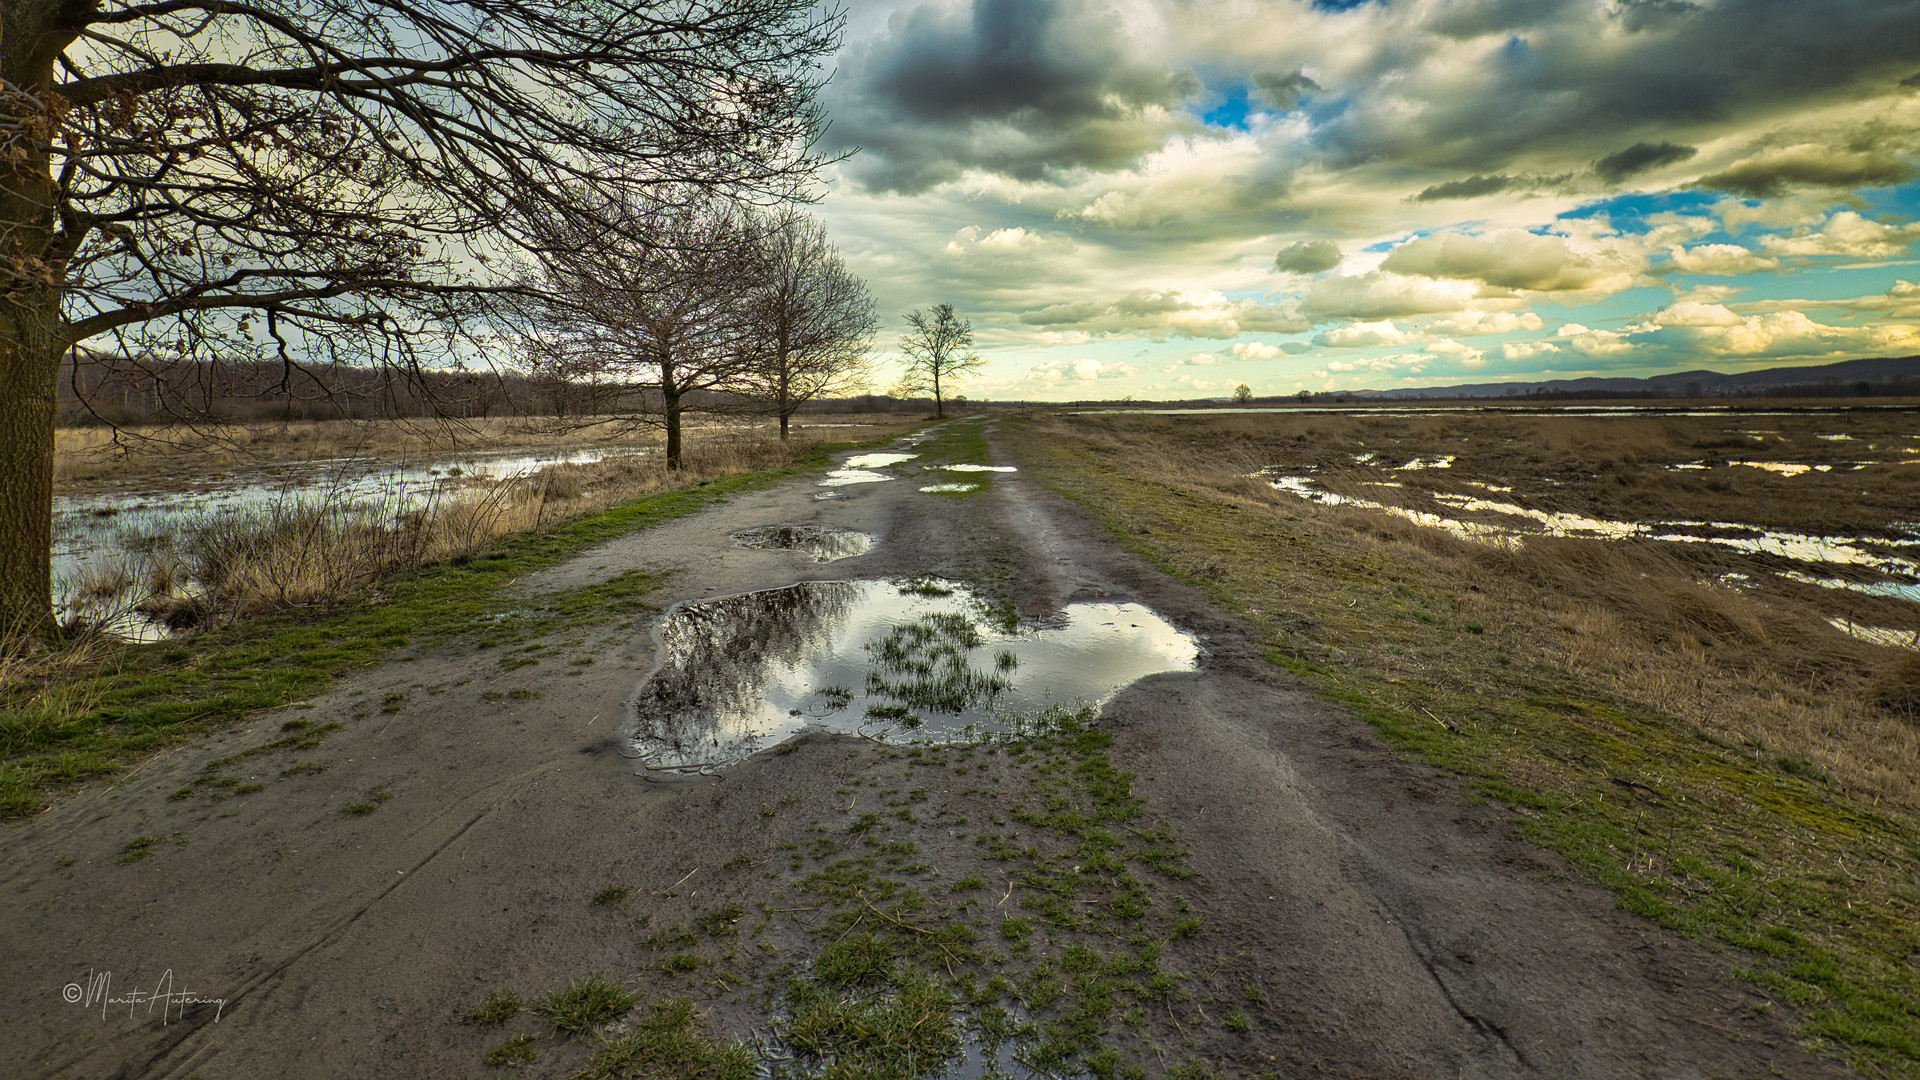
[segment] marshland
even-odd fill
[[[745,422],[695,424],[680,468],[669,469],[659,455],[659,431],[622,422],[583,424],[533,418],[465,420],[314,421],[276,424],[61,429],[56,435],[55,600],[66,620],[84,620],[120,636],[156,640],[206,619],[224,619],[347,596],[386,575],[477,551],[499,539],[667,488],[792,462],[815,450],[822,439],[901,430],[897,420],[822,415],[797,427],[794,439],[782,442],[764,425]]]

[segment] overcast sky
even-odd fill
[[[1887,0],[851,0],[847,39],[827,94],[831,148],[860,150],[836,169],[818,214],[882,303],[882,348],[891,352],[907,309],[945,301],[971,319],[988,368],[962,391],[983,398],[1210,397],[1245,383],[1257,393],[1762,367],[1920,352],[1920,1]]]

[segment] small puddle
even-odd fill
[[[875,470],[914,459],[919,456],[913,453],[879,452],[852,456],[838,467],[829,471],[818,485],[824,487],[836,487],[888,481],[895,477]]]
[[[997,466],[973,464],[945,464],[934,467],[945,470],[960,472],[981,472],[1012,473],[1017,471],[1017,467],[1009,466]]]
[[[816,562],[824,563],[865,554],[873,547],[874,538],[866,533],[829,526],[810,524],[806,525],[773,525],[736,531],[729,536],[740,548],[790,550],[801,552]]]
[[[826,477],[819,482],[819,486],[828,487],[835,487],[888,481],[894,478],[888,475],[864,469],[853,469],[843,468],[829,471]]]
[[[982,485],[956,482],[947,482],[922,486],[918,490],[924,493],[967,493],[982,490]]]
[[[1195,669],[1198,643],[1138,603],[1072,604],[1047,621],[1010,632],[992,625],[983,603],[962,585],[920,578],[913,581],[814,582],[676,605],[654,629],[663,657],[629,701],[628,755],[643,760],[647,769],[689,772],[721,768],[809,728],[908,742],[944,742],[1015,730],[1037,709],[1101,704],[1146,674]]]

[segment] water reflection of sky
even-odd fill
[[[1732,522],[1673,521],[1625,522],[1526,507],[1517,503],[1442,492],[1431,494],[1437,504],[1460,513],[1498,519],[1494,521],[1459,518],[1324,490],[1312,477],[1260,474],[1274,489],[1323,505],[1346,506],[1389,513],[1476,543],[1515,544],[1532,535],[1612,540],[1647,539],[1671,543],[1709,544],[1749,554],[1769,555],[1805,563],[1873,570],[1893,580],[1865,583],[1847,581],[1828,575],[1785,575],[1793,579],[1830,588],[1841,588],[1920,602],[1920,561],[1874,548],[1911,548],[1913,541],[1871,542],[1852,537],[1817,536]]]
[[[1046,623],[1008,632],[989,625],[982,605],[961,586],[937,582],[934,596],[886,580],[809,583],[676,606],[655,625],[663,659],[635,691],[629,716],[632,751],[654,769],[717,768],[790,737],[806,726],[912,741],[945,741],[975,731],[1003,729],[1010,714],[1056,705],[1101,704],[1135,680],[1151,673],[1194,669],[1198,653],[1197,642],[1137,603],[1072,604]],[[868,715],[869,708],[897,703],[867,689],[874,666],[869,647],[903,626],[939,614],[969,619],[983,640],[966,654],[971,666],[983,672],[1001,671],[1000,653],[1011,654],[1010,687],[992,700],[949,715],[916,709],[924,725],[912,730]]]
[[[58,604],[68,603],[74,576],[97,565],[170,548],[185,529],[197,521],[319,501],[332,506],[373,505],[396,515],[418,509],[447,492],[476,481],[495,482],[522,477],[557,464],[586,464],[609,458],[651,453],[644,447],[601,447],[563,450],[452,454],[428,461],[392,463],[363,457],[262,466],[195,483],[183,490],[99,493],[54,497],[52,562]]]

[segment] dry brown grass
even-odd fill
[[[1438,689],[1500,697],[1518,671],[1535,664],[1737,744],[1804,761],[1867,796],[1920,809],[1920,657],[1850,637],[1827,622],[1835,613],[1851,613],[1866,625],[1920,627],[1914,605],[1800,584],[1769,574],[1790,564],[1703,545],[1540,537],[1504,544],[1474,542],[1384,511],[1312,504],[1247,475],[1275,463],[1370,500],[1459,515],[1429,500],[1434,491],[1487,495],[1483,483],[1517,486],[1525,503],[1615,519],[1644,520],[1639,495],[1670,472],[1620,484],[1620,471],[1698,457],[1701,445],[1739,437],[1741,458],[1761,456],[1742,427],[1789,428],[1792,433],[1769,437],[1791,454],[1819,454],[1836,444],[1805,437],[1822,419],[1717,420],[1474,416],[1440,418],[1283,414],[1218,417],[1088,416],[1047,420],[1046,436],[1088,446],[1120,472],[1181,490],[1231,511],[1267,544],[1195,557],[1194,575],[1225,580],[1256,610],[1273,614],[1299,650]],[[1861,497],[1858,476],[1811,474],[1789,479],[1748,469],[1738,492],[1711,492],[1710,508],[1694,508],[1677,486],[1658,502],[1677,516],[1818,528],[1832,504],[1854,500],[1853,523],[1882,536],[1919,502],[1910,494]],[[1407,615],[1382,582],[1355,582],[1359,567],[1394,567],[1393,579],[1446,595],[1446,609],[1419,618],[1481,630],[1442,633]],[[1352,458],[1371,449],[1398,464],[1414,456],[1458,455],[1454,469],[1393,473],[1402,489],[1384,488]],[[1303,547],[1316,553],[1313,569],[1278,563]],[[1719,584],[1722,574],[1750,571],[1746,589]],[[1905,433],[1894,429],[1858,441],[1898,444]]]
[[[499,481],[476,481],[440,492],[424,506],[406,507],[396,500],[350,503],[327,495],[290,496],[251,513],[206,520],[169,549],[129,557],[130,562],[99,564],[79,587],[85,598],[112,599],[139,582],[137,609],[178,629],[210,619],[228,621],[272,609],[331,601],[360,591],[387,574],[429,565],[491,546],[504,537],[632,500],[662,489],[789,464],[811,453],[814,441],[800,438],[786,443],[751,431],[714,427],[691,433],[680,470],[668,470],[657,455],[628,455],[585,464],[557,464],[529,476]]]
[[[63,428],[56,432],[55,480],[58,490],[83,490],[100,482],[177,484],[188,477],[270,462],[315,462],[347,457],[369,457],[392,461],[413,461],[453,453],[605,446],[654,446],[664,441],[655,428],[611,421],[594,424],[558,423],[545,417],[460,420],[306,421],[278,424],[103,428]],[[813,425],[872,422],[875,432],[902,430],[912,422],[902,417],[864,414],[854,417],[811,415],[800,421],[798,437],[802,442],[848,438],[848,429],[818,428]],[[686,436],[694,443],[765,439],[778,428],[762,420],[733,423],[689,421]]]

